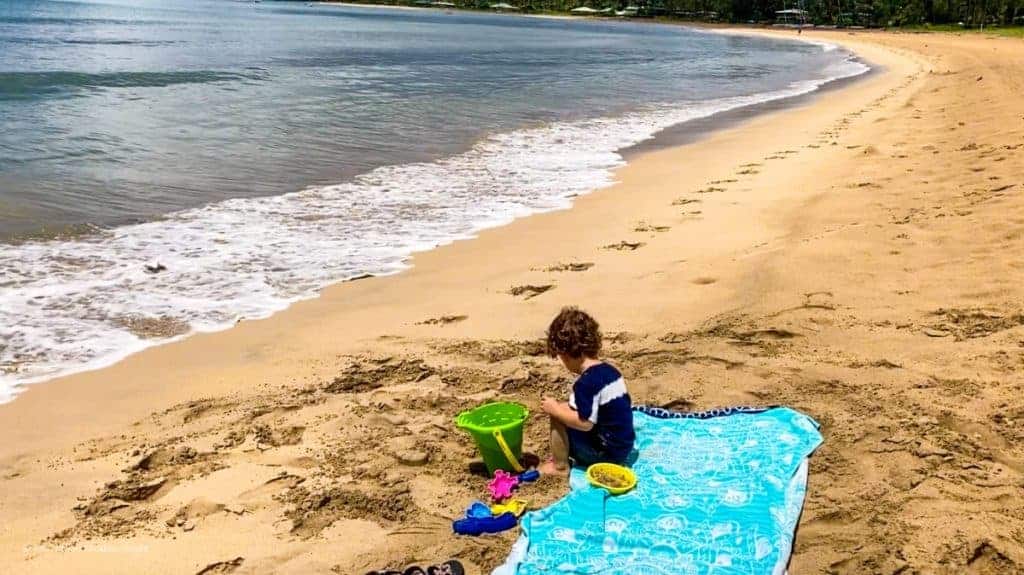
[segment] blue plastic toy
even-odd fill
[[[479,501],[475,501],[467,509],[465,515],[466,518],[489,518],[493,515],[489,508],[489,506]]]
[[[532,483],[540,478],[540,472],[534,469],[521,473],[518,477],[520,483]]]
[[[517,526],[517,517],[512,513],[505,513],[496,517],[489,516],[484,518],[470,517],[454,521],[453,524],[453,529],[456,534],[477,536],[486,533],[498,533]]]

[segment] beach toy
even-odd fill
[[[524,513],[528,505],[527,501],[520,499],[512,499],[504,503],[495,504],[490,506],[490,511],[495,517],[506,513],[512,513],[518,517]]]
[[[458,428],[467,430],[475,441],[489,473],[493,474],[498,470],[524,472],[519,462],[522,448],[523,425],[530,413],[522,404],[506,402],[493,402],[459,414],[455,421]]]
[[[466,518],[486,518],[495,515],[487,505],[479,501],[475,501],[467,509],[465,515]]]
[[[497,470],[493,479],[487,485],[493,499],[498,502],[511,497],[513,490],[518,486],[519,482],[518,476],[514,476],[502,470]]]
[[[512,513],[505,513],[497,517],[477,518],[468,517],[453,522],[453,530],[456,534],[477,536],[486,533],[498,533],[517,526],[517,517]]]
[[[611,495],[618,495],[623,494],[631,490],[635,487],[637,480],[633,471],[625,467],[610,463],[598,463],[592,465],[587,469],[586,476],[591,485],[607,490]]]
[[[534,469],[521,473],[518,477],[520,483],[531,483],[539,479],[541,475],[539,471]]]

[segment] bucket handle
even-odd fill
[[[514,455],[505,440],[500,430],[493,430],[493,436],[509,463],[517,473],[521,473],[525,470],[520,464],[518,460]]]

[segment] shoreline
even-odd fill
[[[865,81],[885,72],[884,68],[872,62],[857,60],[869,68],[865,72],[851,76],[833,79],[807,93],[749,105],[720,112],[704,118],[698,118],[666,128],[647,140],[617,151],[628,161],[633,157],[649,152],[697,143],[718,131],[738,128],[745,122],[763,115],[776,113],[803,106],[813,105],[816,99],[826,97],[832,92],[840,91],[859,82]]]
[[[804,35],[844,44],[884,70],[801,105],[757,115],[688,144],[645,150],[615,172],[617,184],[577,198],[573,208],[531,216],[415,256],[405,274],[336,284],[274,316],[147,350],[105,369],[32,386],[14,402],[0,405],[0,561],[17,573],[225,572],[348,573],[458,557],[479,574],[503,560],[513,538],[454,539],[449,522],[483,487],[464,470],[474,450],[449,422],[461,410],[497,396],[523,402],[535,412],[541,396],[563,392],[569,380],[536,346],[548,319],[564,304],[579,304],[601,320],[610,357],[626,375],[635,402],[697,410],[724,405],[786,404],[819,420],[826,442],[811,459],[810,485],[791,564],[794,572],[862,573],[877,570],[1013,572],[1024,565],[1024,555],[1013,541],[1022,517],[1014,505],[1024,473],[1017,413],[1024,413],[1020,390],[1021,299],[1024,207],[1015,194],[1024,188],[1018,75],[1024,45],[980,38],[919,38],[896,34],[806,31]],[[527,449],[543,451],[545,422],[534,417],[527,426]],[[532,505],[541,506],[564,491],[555,481],[531,490]]]
[[[285,311],[300,302],[320,297],[324,290],[332,286],[371,277],[384,278],[405,272],[412,267],[410,262],[416,254],[436,249],[455,242],[475,239],[482,231],[505,226],[519,219],[553,211],[573,208],[569,206],[534,210],[527,214],[503,218],[501,224],[479,224],[465,236],[453,236],[437,244],[413,250],[390,272],[364,272],[354,277],[335,280],[322,285],[312,293],[293,296],[282,302],[284,307],[266,310],[262,314],[237,319],[234,324],[225,324],[212,328],[192,331],[161,340],[143,338],[133,342],[132,346],[112,355],[99,357],[75,366],[61,369],[54,373],[42,374],[16,381],[10,389],[0,389],[0,406],[13,401],[33,386],[108,368],[135,355],[160,346],[171,345],[199,335],[220,333],[232,329],[240,323],[263,320]],[[735,125],[756,116],[806,104],[819,95],[867,77],[874,73],[874,68],[870,63],[859,60],[855,54],[847,60],[865,66],[866,70],[848,75],[813,81],[816,85],[808,91],[792,95],[776,96],[750,104],[743,104],[706,115],[700,113],[694,118],[669,126],[634,144],[615,150],[625,164],[638,153],[696,142],[712,133]],[[731,32],[742,35],[767,37],[786,41],[822,45],[821,41],[794,38],[778,33],[742,29]],[[419,9],[421,7],[409,7],[328,2],[347,6]],[[723,33],[718,29],[689,27],[703,33]],[[767,97],[774,93],[766,92],[750,96]],[[573,198],[595,192],[591,189],[583,194],[574,194]],[[656,25],[673,25],[657,22],[644,22]],[[343,181],[334,185],[342,185],[349,181]]]

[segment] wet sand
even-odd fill
[[[515,398],[537,411],[542,394],[564,395],[571,380],[538,344],[547,321],[564,304],[579,304],[599,317],[608,336],[608,358],[620,366],[637,402],[694,410],[734,404],[786,404],[821,421],[825,442],[812,459],[810,486],[791,565],[791,573],[1014,573],[1024,571],[1024,511],[1019,504],[1024,484],[1024,296],[1024,98],[1024,41],[974,36],[807,32],[803,35],[845,43],[884,71],[794,107],[751,118],[694,143],[638,152],[617,174],[620,184],[579,199],[572,210],[534,216],[418,256],[408,273],[338,285],[274,317],[145,351],[109,368],[33,386],[0,411],[0,563],[11,573],[350,573],[459,556],[478,574],[502,561],[515,534],[477,540],[452,536],[449,520],[483,492],[485,480],[466,471],[474,448],[451,422],[456,413],[490,398]],[[548,479],[530,492],[535,507],[558,497],[566,486]],[[527,425],[527,449],[543,452],[546,423],[538,416]]]

